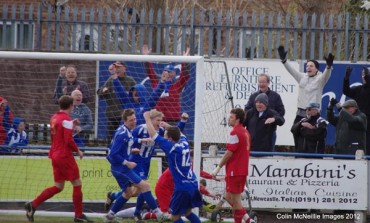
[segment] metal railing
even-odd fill
[[[35,50],[39,51],[119,53],[132,54],[140,53],[141,46],[146,43],[152,48],[154,54],[177,55],[181,54],[187,46],[191,47],[191,53],[209,57],[248,58],[278,58],[277,47],[283,44],[289,51],[289,59],[322,59],[325,54],[332,52],[337,60],[366,61],[370,58],[368,40],[369,32],[367,15],[352,15],[348,13],[344,14],[330,15],[287,14],[270,12],[260,14],[229,10],[217,12],[212,10],[178,9],[150,11],[132,9],[123,11],[98,8],[67,8],[38,5],[4,5],[2,7],[2,16],[0,20],[0,50],[20,50],[24,51]]]

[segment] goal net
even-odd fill
[[[94,54],[44,53],[19,52],[0,52],[0,60],[3,66],[0,84],[0,94],[3,104],[3,110],[7,105],[12,115],[11,122],[20,118],[25,121],[28,138],[28,145],[20,147],[16,150],[5,145],[0,146],[2,156],[0,156],[0,202],[23,202],[31,200],[36,196],[46,187],[53,185],[52,168],[47,155],[50,146],[49,119],[59,108],[55,101],[55,91],[61,66],[75,65],[77,75],[77,79],[87,84],[89,97],[85,103],[91,111],[93,127],[84,146],[79,148],[85,151],[85,159],[77,160],[83,185],[84,202],[99,203],[104,202],[107,192],[119,190],[118,186],[111,174],[109,164],[105,159],[108,141],[107,130],[109,126],[107,115],[109,111],[107,98],[97,96],[97,91],[102,88],[110,75],[108,68],[114,61],[125,61],[127,75],[131,76],[138,84],[142,84],[149,93],[153,92],[153,87],[147,73],[146,64],[150,63],[156,74],[156,78],[160,78],[164,67],[170,64],[176,68],[176,81],[180,80],[182,73],[182,64],[189,64],[189,77],[180,92],[180,102],[181,112],[189,113],[189,119],[184,129],[184,133],[194,149],[193,157],[194,169],[198,174],[201,164],[201,149],[207,150],[210,146],[225,143],[228,134],[227,117],[232,105],[228,92],[228,84],[227,71],[224,63],[215,61],[204,61],[203,57],[197,56],[173,56]],[[163,153],[159,149],[152,161],[149,181],[153,189],[166,163]],[[59,207],[71,202],[72,185],[66,184],[65,190],[48,201]],[[82,84],[74,87],[83,91]],[[62,89],[68,88],[64,79]]]

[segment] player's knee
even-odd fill
[[[143,180],[142,180],[139,185],[140,185],[141,192],[145,192],[150,190],[150,186],[149,183]]]

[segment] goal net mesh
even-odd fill
[[[109,59],[82,59],[72,54],[63,57],[53,56],[49,58],[34,58],[25,57],[20,54],[18,58],[13,55],[10,59],[3,55],[0,58],[2,66],[0,86],[0,95],[7,104],[3,104],[3,111],[6,105],[10,108],[13,118],[10,122],[19,116],[26,122],[26,131],[28,135],[28,145],[21,150],[14,150],[3,145],[1,149],[0,164],[0,201],[11,202],[17,201],[21,202],[28,201],[34,198],[45,188],[53,185],[52,169],[50,160],[46,157],[50,145],[49,120],[52,115],[59,110],[59,106],[55,103],[55,90],[60,68],[69,65],[75,65],[77,73],[77,79],[87,83],[89,97],[86,104],[90,108],[94,127],[86,142],[85,147],[79,147],[85,151],[85,158],[78,161],[83,186],[84,202],[104,202],[107,192],[120,190],[110,171],[110,165],[105,158],[108,144],[107,133],[108,124],[106,113],[107,101],[96,94],[110,76],[108,68],[115,61],[124,61],[126,65],[126,71],[128,75],[134,78],[137,84],[142,84],[149,93],[153,91],[145,66],[147,62],[151,63],[159,79],[165,66],[171,64],[176,68],[176,79],[180,78],[182,69],[181,64],[190,64],[189,77],[180,93],[181,112],[188,113],[189,119],[184,129],[184,133],[188,138],[192,146],[201,145],[202,151],[207,150],[214,145],[224,144],[230,129],[227,125],[227,117],[232,105],[228,92],[228,81],[225,63],[214,61],[205,61],[202,73],[197,73],[197,60],[190,57],[168,57],[166,61],[157,57],[146,57],[144,61],[141,55],[110,55]],[[167,165],[163,154],[158,149],[155,157],[152,161],[149,181],[153,190],[162,171]],[[66,184],[65,188],[61,193],[49,200],[53,202],[71,202],[72,185]],[[197,137],[196,127],[200,129],[197,133],[202,135],[199,145],[194,141]],[[196,114],[200,115],[200,123],[195,124]],[[68,83],[63,80],[63,88]],[[200,108],[200,112],[196,113],[196,107]],[[197,75],[204,75],[198,80]],[[204,171],[212,171],[208,169]]]

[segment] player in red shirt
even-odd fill
[[[226,165],[226,175],[225,179],[226,183],[226,200],[230,201],[233,210],[234,220],[235,223],[241,223],[243,219],[247,223],[251,222],[250,221],[249,217],[242,205],[241,200],[241,195],[244,190],[248,173],[249,158],[251,143],[251,138],[249,132],[242,126],[245,118],[245,113],[243,109],[239,108],[235,108],[230,111],[230,114],[228,120],[228,124],[233,127],[226,145],[226,151],[218,165],[212,173],[215,177],[222,167]]]
[[[54,181],[55,182],[54,186],[47,188],[37,197],[31,202],[25,203],[26,215],[30,222],[34,222],[34,213],[37,207],[42,203],[62,191],[64,188],[65,181],[70,181],[73,186],[73,194],[72,196],[75,214],[74,222],[93,222],[83,215],[81,182],[79,173],[79,169],[72,152],[77,152],[81,160],[83,157],[83,153],[77,146],[72,135],[74,126],[79,124],[78,119],[71,120],[70,115],[69,115],[73,108],[73,97],[65,95],[58,100],[60,108],[60,111],[53,115],[50,120],[51,146],[49,153],[49,157],[52,162]]]

